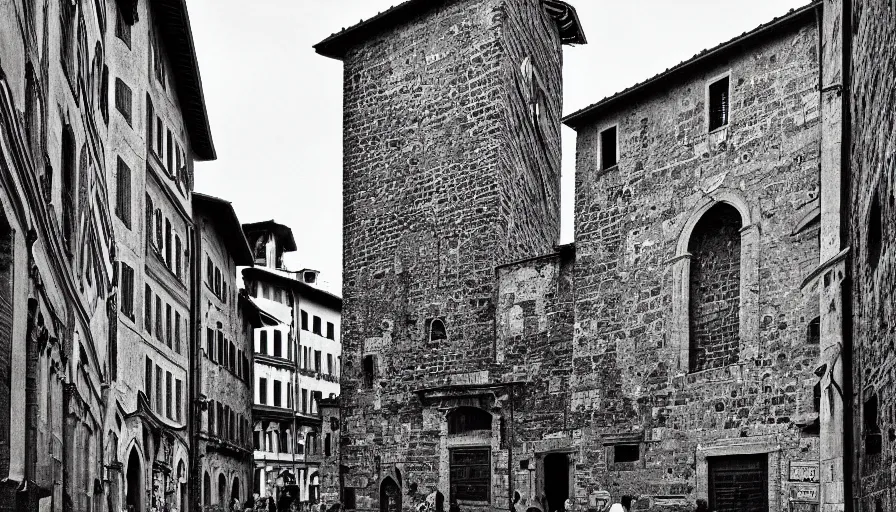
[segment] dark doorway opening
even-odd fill
[[[563,511],[565,502],[569,497],[570,478],[569,471],[569,458],[567,454],[559,453],[553,453],[545,456],[544,461],[544,492],[548,507],[548,512]]]
[[[709,458],[709,491],[710,497],[709,508],[715,512],[765,512],[769,511],[768,488],[768,461],[767,454]]]
[[[380,512],[401,512],[401,492],[396,482],[392,478],[387,478],[381,483],[380,498]]]
[[[128,460],[126,477],[127,481],[126,510],[131,511],[142,511],[141,489],[142,487],[142,473],[140,457],[135,448],[132,448]]]

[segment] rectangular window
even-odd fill
[[[173,161],[173,147],[172,132],[168,128],[166,139],[166,164],[169,174],[169,175],[173,175],[175,171]]]
[[[282,332],[276,329],[273,333],[273,357],[282,357]]]
[[[153,245],[153,221],[155,208],[152,200],[148,193],[145,197],[146,205],[145,218],[146,242],[146,246],[147,252]]]
[[[266,355],[268,354],[267,350],[268,340],[268,333],[265,329],[260,332],[260,344],[259,353]]]
[[[321,318],[317,316],[313,316],[313,324],[312,331],[314,334],[321,335],[322,331],[321,330]]]
[[[146,143],[150,150],[150,151],[155,152],[154,143],[153,145],[154,135],[155,116],[154,107],[151,98],[147,92],[146,99]]]
[[[160,255],[164,249],[163,226],[163,218],[161,213],[161,209],[157,208],[155,212],[156,236],[156,241],[155,248]]]
[[[174,257],[175,261],[175,265],[174,270],[175,274],[178,278],[182,278],[182,244],[181,240],[179,236],[175,234],[175,243],[174,247],[175,255]]]
[[[132,113],[132,91],[120,78],[116,78],[115,95],[115,102],[116,108],[129,125],[131,125]]]
[[[145,357],[144,392],[149,403],[152,404],[153,382],[153,375],[154,365],[152,361],[149,357]]]
[[[333,358],[332,354],[327,354],[327,374],[329,375],[333,375],[334,371],[333,364]]]
[[[307,389],[302,389],[301,392],[301,406],[302,406],[301,410],[304,414],[308,412],[308,396]]]
[[[226,365],[226,354],[224,333],[218,329],[217,333],[218,357],[218,364]],[[219,324],[219,329],[221,328]]]
[[[301,329],[307,331],[308,329],[308,316],[307,312],[303,311],[300,312],[301,322]]]
[[[490,448],[464,448],[450,450],[449,474],[450,492],[450,502],[461,500],[484,502],[490,501],[491,472],[490,455]]]
[[[163,148],[164,126],[161,118],[157,116],[156,121],[155,154],[161,159],[164,157]]]
[[[134,320],[134,271],[130,266],[123,262],[122,261],[120,266],[121,272],[121,312],[126,316],[132,320]]]
[[[281,407],[281,382],[277,380],[273,380],[273,405],[277,407]]]
[[[621,444],[613,446],[613,463],[618,463],[637,462],[640,458],[640,446],[636,444],[634,445],[629,445]]]
[[[174,341],[175,353],[182,354],[181,337],[181,317],[179,312],[175,312],[174,331]]]
[[[116,31],[115,33],[116,37],[123,41],[127,48],[131,50],[131,26],[125,21],[120,3],[116,8],[117,16],[116,27]]]
[[[164,409],[163,382],[163,370],[157,364],[156,369],[156,374],[155,393],[156,403],[155,410],[161,415]]]
[[[235,345],[231,340],[229,347],[229,356],[228,367],[231,372],[235,372],[236,360],[236,349]]]
[[[321,351],[315,349],[314,354],[314,369],[317,373],[321,372],[322,366],[322,356]]]
[[[165,261],[170,270],[172,266],[172,230],[170,220],[166,218],[165,221]]]
[[[263,405],[267,404],[267,378],[259,378],[259,403]]]
[[[331,322],[327,322],[326,327],[326,338],[331,340],[335,340],[335,327],[333,323]]]
[[[209,288],[213,288],[214,265],[210,257],[207,257],[207,284]]]
[[[152,334],[152,316],[153,294],[150,287],[147,283],[145,286],[144,305],[144,328],[148,333]]]
[[[209,404],[207,413],[208,417],[208,433],[213,436],[215,432],[216,420],[215,422],[216,416],[216,412],[215,401],[211,401]]]
[[[175,420],[181,423],[182,419],[182,412],[183,388],[182,381],[178,378],[175,382],[175,400]]]
[[[168,419],[173,419],[172,411],[173,399],[173,378],[171,372],[166,372],[166,397],[165,414]]]
[[[711,131],[726,126],[729,120],[729,78],[725,77],[709,85],[709,130]]]
[[[119,156],[117,159],[117,175],[116,214],[125,226],[131,230],[131,170]]]
[[[156,295],[156,320],[155,324],[156,330],[156,337],[161,341],[164,334],[162,322],[163,322],[163,313],[161,297]]]
[[[614,126],[605,130],[600,133],[600,138],[601,170],[610,169],[618,164],[617,151],[617,127]]]
[[[376,375],[375,364],[375,359],[373,355],[364,356],[362,364],[363,382],[365,388],[372,388],[374,380]]]
[[[171,348],[173,344],[172,335],[172,309],[170,304],[166,304],[166,315],[165,319],[166,323],[165,340],[168,347]]]
[[[293,405],[292,391],[292,387],[291,383],[287,382],[286,387],[286,406],[288,409],[292,409]]]

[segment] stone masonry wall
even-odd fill
[[[852,252],[851,260],[853,307],[853,360],[855,399],[856,479],[854,483],[855,495],[858,501],[857,512],[874,512],[896,509],[894,462],[896,455],[896,399],[896,352],[893,341],[896,333],[896,295],[896,247],[893,243],[896,232],[896,175],[893,170],[896,159],[896,139],[892,136],[896,113],[893,107],[896,66],[892,54],[896,39],[896,13],[892,2],[874,1],[853,2],[852,85],[852,136],[848,234]],[[881,246],[876,267],[872,264],[875,241]],[[872,212],[872,202],[876,191],[879,209]],[[877,401],[877,415],[872,414],[873,398]],[[880,229],[874,230],[875,221]]]
[[[727,366],[738,362],[740,345],[739,330],[741,251],[740,235],[741,223],[740,215],[734,207],[724,204],[711,209],[697,226],[690,240],[691,263],[690,292],[690,367],[691,371]]]
[[[576,302],[570,428],[582,430],[581,455],[576,493],[583,498],[602,488],[615,496],[634,494],[642,496],[634,509],[658,508],[659,495],[678,496],[685,502],[707,495],[707,458],[720,453],[769,452],[771,509],[783,511],[791,485],[787,480],[788,461],[818,461],[818,436],[799,428],[813,419],[813,369],[818,353],[817,345],[806,343],[807,326],[818,314],[816,290],[801,290],[801,283],[818,261],[818,222],[799,232],[795,228],[818,204],[819,139],[818,32],[813,18],[800,26],[776,30],[775,35],[745,47],[729,60],[712,62],[653,93],[630,100],[579,130],[576,187]],[[687,231],[713,205],[721,201],[736,207],[741,217],[739,340],[740,356],[725,366],[696,373],[688,373],[688,271]],[[727,127],[708,134],[705,103],[707,84],[728,72],[730,81],[730,121]],[[599,171],[599,132],[618,123],[619,167]],[[621,464],[614,460],[613,443],[640,443],[640,460]]]
[[[343,344],[344,350],[342,456],[350,470],[345,486],[357,489],[358,509],[378,508],[380,480],[389,474],[404,486],[404,506],[410,506],[446,484],[440,482],[444,421],[443,412],[423,403],[416,391],[450,382],[455,373],[467,381],[497,381],[514,373],[512,366],[495,362],[496,265],[552,252],[559,233],[559,186],[560,46],[557,31],[537,0],[454,0],[432,8],[418,18],[388,30],[349,52],[345,59],[344,110],[344,263]],[[523,85],[536,74],[544,94],[537,109]],[[362,357],[374,356],[376,376],[372,388],[364,387]],[[430,340],[429,328],[436,319],[445,323],[447,338]],[[494,495],[506,500],[507,490],[496,475]],[[507,460],[494,455],[493,464],[507,475]],[[407,496],[410,483],[418,490]]]

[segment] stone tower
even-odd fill
[[[462,381],[467,385],[487,385],[509,376],[513,369],[496,355],[497,266],[554,252],[560,234],[560,195],[562,80],[562,45],[586,43],[574,9],[564,2],[552,0],[410,0],[316,44],[317,53],[344,61],[344,277],[343,342],[344,346],[342,464],[348,467],[345,502],[357,499],[357,509],[398,508],[411,483],[420,492],[447,491],[449,465],[438,438],[441,418],[417,395],[418,391]],[[506,506],[507,487],[493,479],[489,502],[493,507]]]

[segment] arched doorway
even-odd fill
[[[188,511],[187,502],[187,479],[184,461],[182,460],[178,462],[177,473],[176,472],[179,497],[178,502],[181,511]]]
[[[206,470],[203,477],[203,506],[207,507],[211,506],[211,479],[209,474]]]
[[[218,505],[227,505],[226,496],[227,488],[227,484],[225,476],[221,473],[218,480]]]
[[[401,490],[395,481],[391,478],[387,477],[381,484],[380,491],[380,512],[401,512]]]
[[[141,459],[135,447],[131,449],[128,459],[126,475],[127,482],[126,507],[127,512],[143,512],[142,501],[143,473],[141,463]]]
[[[230,498],[231,502],[234,500],[240,501],[240,482],[238,477],[234,477],[231,489],[231,494]]]

